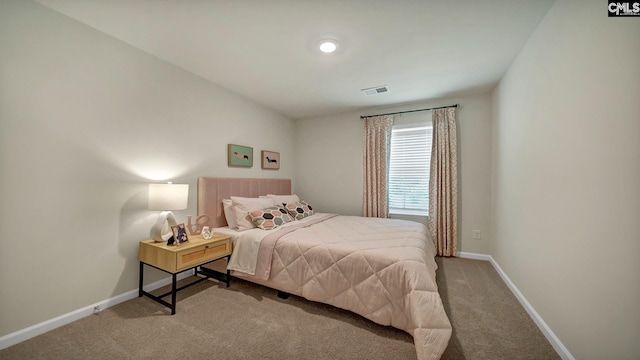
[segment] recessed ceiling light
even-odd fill
[[[332,53],[336,51],[338,46],[337,42],[334,40],[326,39],[321,41],[319,47],[322,52],[327,53]]]

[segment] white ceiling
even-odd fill
[[[37,0],[38,2],[153,55],[295,119],[331,114],[367,107],[407,103],[447,96],[483,92],[492,89],[511,63],[553,3],[553,0],[458,0],[452,1],[410,0],[212,0],[208,1],[134,0]],[[320,53],[317,47],[319,40],[326,37],[336,38],[340,44],[339,51],[330,55]],[[387,84],[389,93],[366,97],[359,90]]]

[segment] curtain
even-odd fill
[[[457,142],[455,108],[445,108],[432,110],[433,131],[432,152],[431,158],[429,192],[429,216],[428,227],[437,251],[437,255],[444,256],[455,256],[457,248]]]
[[[364,169],[363,216],[368,217],[375,217],[388,218],[388,172],[390,148],[390,143],[392,132],[393,120],[393,116],[376,116],[378,117],[365,118],[364,143]]]

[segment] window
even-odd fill
[[[422,215],[428,215],[429,191],[429,180],[432,134],[432,126],[424,124],[412,124],[408,125],[395,125],[392,130],[389,175],[389,207],[390,213],[397,214]]]

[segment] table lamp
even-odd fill
[[[171,226],[178,224],[171,210],[182,210],[187,209],[189,184],[173,184],[170,182],[166,184],[149,184],[148,210],[158,210],[162,211],[157,221],[151,229],[150,233],[150,237],[157,242],[165,242],[173,236]]]

